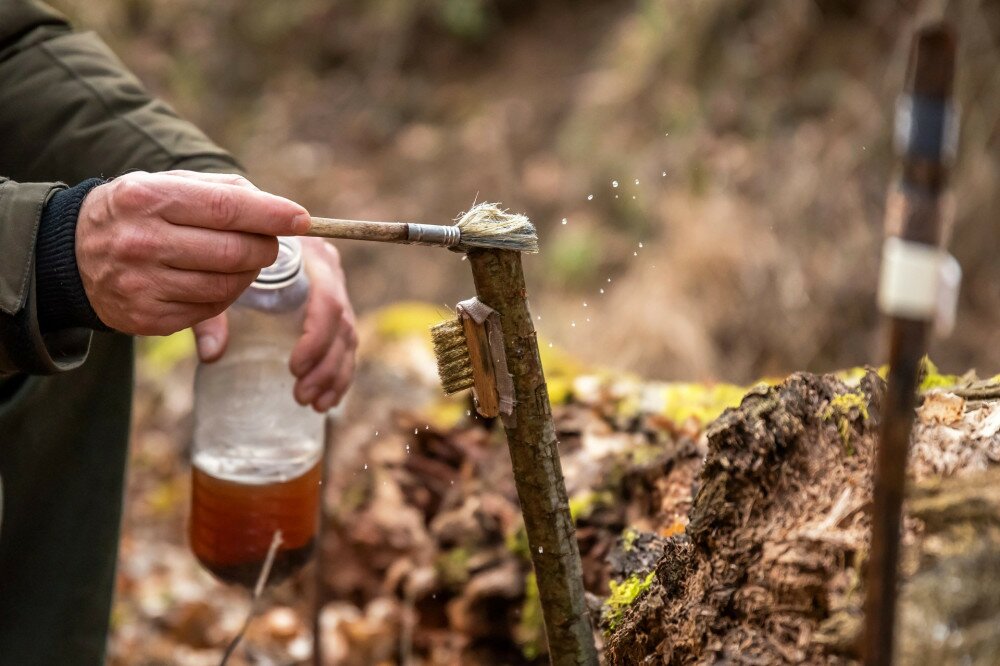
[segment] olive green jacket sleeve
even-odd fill
[[[70,369],[85,361],[91,333],[82,328],[43,333],[38,330],[33,284],[35,239],[42,210],[52,191],[91,177],[113,177],[131,169],[151,171],[182,169],[239,173],[238,164],[194,126],[178,117],[169,106],[152,97],[95,34],[73,32],[65,18],[42,3],[29,0],[0,0],[0,378],[18,373],[45,374]]]

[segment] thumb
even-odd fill
[[[226,313],[224,312],[196,324],[192,328],[195,336],[198,355],[202,362],[210,363],[219,359],[225,351],[228,340],[228,323]]]

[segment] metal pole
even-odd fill
[[[867,577],[863,647],[864,663],[870,666],[890,666],[893,656],[900,531],[905,486],[907,454],[913,419],[920,361],[925,356],[932,325],[929,316],[903,313],[903,308],[892,308],[880,303],[890,316],[890,367],[877,454],[872,509],[872,535]],[[901,154],[901,173],[896,191],[891,194],[886,219],[887,235],[934,248],[940,244],[942,228],[942,194],[946,186],[957,130],[950,103],[955,57],[955,36],[949,25],[938,23],[921,28],[915,35],[906,88],[897,112],[896,140]]]

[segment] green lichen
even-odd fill
[[[441,307],[418,301],[407,301],[394,304],[381,309],[374,313],[375,331],[380,338],[386,340],[397,340],[414,336],[425,338],[430,346],[430,328],[444,320],[449,318],[449,313]]]
[[[578,494],[569,499],[569,511],[574,524],[579,520],[588,518],[596,508],[611,505],[614,501],[612,494],[608,491],[593,491]]]
[[[692,420],[704,425],[716,419],[725,409],[738,406],[748,388],[729,384],[671,383],[663,387],[663,404],[662,415],[674,423],[679,424]]]
[[[824,421],[836,421],[837,429],[843,444],[847,450],[849,455],[853,455],[854,451],[851,441],[851,423],[859,418],[864,422],[870,418],[867,398],[862,394],[850,392],[834,396],[821,415]]]
[[[610,594],[605,602],[605,617],[609,631],[613,631],[621,620],[626,609],[632,605],[639,596],[649,588],[655,578],[655,572],[651,572],[642,579],[636,573],[618,584],[614,579],[610,583]]]
[[[872,368],[868,366],[859,366],[834,372],[834,376],[849,386],[856,387]],[[888,372],[888,365],[883,365],[874,369],[877,375],[886,380]]]
[[[469,580],[469,569],[468,565],[470,553],[465,547],[455,547],[438,555],[435,561],[435,567],[442,581],[450,587],[457,588]]]
[[[639,536],[639,532],[631,527],[627,527],[622,533],[621,537],[622,543],[622,548],[624,552],[630,552],[633,548],[635,543]]]
[[[942,374],[937,367],[927,355],[922,360],[920,375],[922,378],[919,388],[919,392],[925,392],[933,389],[950,388],[955,386],[961,382],[961,377],[957,375]]]

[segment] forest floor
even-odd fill
[[[852,663],[856,657],[874,440],[884,383],[878,373],[859,369],[833,375],[798,374],[749,386],[657,382],[583,366],[543,341],[542,348],[569,494],[600,644],[607,663]],[[376,311],[362,321],[361,377],[336,427],[330,457],[320,562],[269,592],[234,664],[309,664],[316,607],[326,664],[544,664],[545,646],[535,585],[502,433],[471,417],[463,398],[447,399],[439,391],[426,328],[448,313],[414,302]],[[968,656],[968,663],[988,663],[997,648],[995,604],[981,603],[1000,581],[1000,505],[994,467],[1000,460],[1000,407],[995,388],[974,389],[974,377],[942,376],[933,371],[925,378],[909,468],[913,486],[905,528],[901,631],[907,663],[939,663]],[[191,372],[186,336],[162,339],[142,356],[134,442],[110,653],[110,664],[215,664],[247,612],[247,593],[216,583],[191,557],[183,536],[190,489],[186,434]]]

